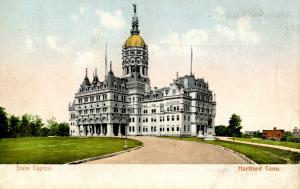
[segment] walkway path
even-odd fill
[[[300,149],[292,148],[281,146],[275,145],[265,144],[250,142],[235,140],[235,142],[240,143],[255,145],[259,146],[270,147],[279,149],[286,150],[294,152],[296,152],[300,153]],[[232,138],[228,137],[217,137],[218,139],[226,141],[232,141]]]
[[[239,156],[229,151],[223,149],[216,146],[211,145],[197,142],[186,141],[171,139],[155,137],[130,137],[141,141],[144,143],[144,147],[137,150],[115,156],[109,158],[101,159],[89,162],[87,163],[114,163],[116,164],[121,163],[154,164],[168,164],[168,163],[172,164],[176,163],[185,164],[183,163],[190,164],[243,164],[247,162]]]

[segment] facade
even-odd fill
[[[280,129],[279,130],[275,127],[274,126],[273,130],[263,130],[263,138],[265,139],[278,140],[282,140],[284,136],[284,130]]]
[[[182,77],[177,77],[168,87],[151,89],[148,74],[148,47],[143,39],[140,35],[136,6],[134,4],[134,15],[132,18],[132,25],[131,34],[122,47],[122,77],[115,76],[110,63],[109,72],[105,74],[104,80],[100,81],[95,70],[92,81],[89,80],[87,70],[82,83],[74,98],[73,102],[69,104],[70,124],[70,136],[101,136],[141,135],[192,136],[196,136],[199,134],[210,135],[214,135],[214,121],[216,113],[216,107],[215,96],[209,88],[208,83],[201,79],[195,77],[191,69],[191,73]],[[105,65],[107,65],[107,58],[105,58]]]

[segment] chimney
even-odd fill
[[[274,127],[273,130],[276,130],[276,127]]]

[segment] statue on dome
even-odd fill
[[[136,13],[136,4],[133,4],[134,9],[134,13]]]

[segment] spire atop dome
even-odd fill
[[[193,54],[193,47],[191,45],[191,56],[190,69],[190,75],[193,75],[192,70]]]
[[[106,42],[105,51],[105,78],[107,75],[107,44]]]
[[[133,3],[134,12],[134,16],[132,18],[132,25],[131,34],[134,35],[138,35],[140,31],[139,32],[138,25],[139,27],[138,22],[138,18],[136,12],[136,6],[138,5],[134,4]]]

